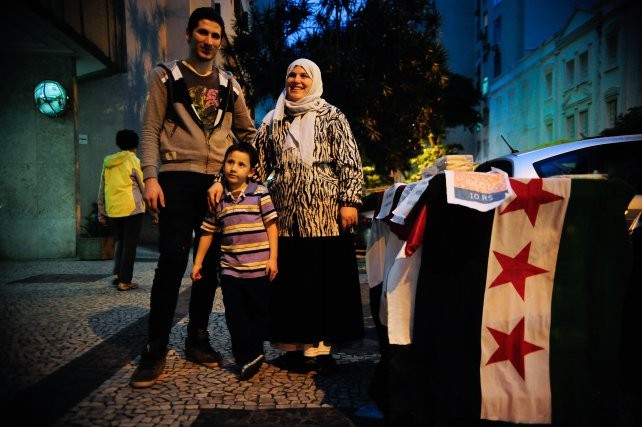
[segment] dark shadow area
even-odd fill
[[[355,424],[340,410],[333,408],[298,408],[294,409],[241,410],[224,410],[218,409],[201,411],[198,418],[192,423],[192,427],[205,426],[256,426],[267,427],[300,426],[345,427],[352,427],[366,424]]]
[[[41,274],[17,280],[8,283],[8,284],[27,283],[74,283],[76,282],[81,283],[92,282],[100,280],[110,276],[111,275],[99,274]]]
[[[146,341],[148,315],[145,315],[111,337],[37,383],[23,390],[17,390],[11,393],[11,398],[2,403],[1,411],[9,419],[20,420],[23,425],[37,426],[47,426],[52,424],[103,383],[110,378],[119,370],[138,356]],[[180,293],[174,320],[174,324],[187,314],[191,287]],[[101,324],[100,318],[114,313],[98,313],[90,320],[90,324]],[[105,335],[98,328],[97,335]]]

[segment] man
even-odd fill
[[[139,365],[131,377],[130,385],[137,388],[152,386],[163,371],[179,290],[187,265],[192,245],[195,253],[201,232],[200,225],[208,210],[207,190],[218,176],[226,149],[237,139],[251,143],[256,131],[239,85],[231,74],[215,67],[214,61],[224,36],[224,22],[212,7],[194,9],[189,19],[185,35],[189,48],[189,56],[183,60],[161,64],[152,71],[141,139],[141,162],[145,183],[145,200],[149,209],[159,212],[159,257],[151,292],[148,337]],[[210,368],[221,366],[222,356],[213,349],[209,341],[208,325],[217,283],[218,248],[215,244],[203,263],[202,279],[192,283],[185,353],[187,359]]]

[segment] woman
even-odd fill
[[[269,187],[273,202],[278,213],[279,243],[279,275],[272,285],[269,339],[274,347],[287,352],[273,362],[278,366],[294,370],[316,369],[319,373],[328,374],[335,370],[337,364],[331,354],[331,344],[363,338],[363,319],[357,261],[351,232],[357,221],[363,185],[363,176],[359,151],[348,122],[343,113],[321,98],[323,87],[319,66],[307,59],[296,59],[287,69],[285,87],[278,99],[275,108],[266,115],[254,139],[259,156],[258,176],[263,183],[273,173]]]

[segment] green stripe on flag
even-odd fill
[[[559,425],[605,426],[613,424],[617,411],[618,383],[618,365],[623,297],[632,263],[632,252],[623,214],[632,196],[631,188],[618,181],[599,181],[575,179],[572,183],[571,199],[567,212],[558,257],[553,294],[550,359],[553,423]]]

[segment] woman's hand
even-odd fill
[[[340,208],[339,219],[340,231],[345,232],[356,226],[358,222],[358,211],[356,207],[349,207],[345,206]]]

